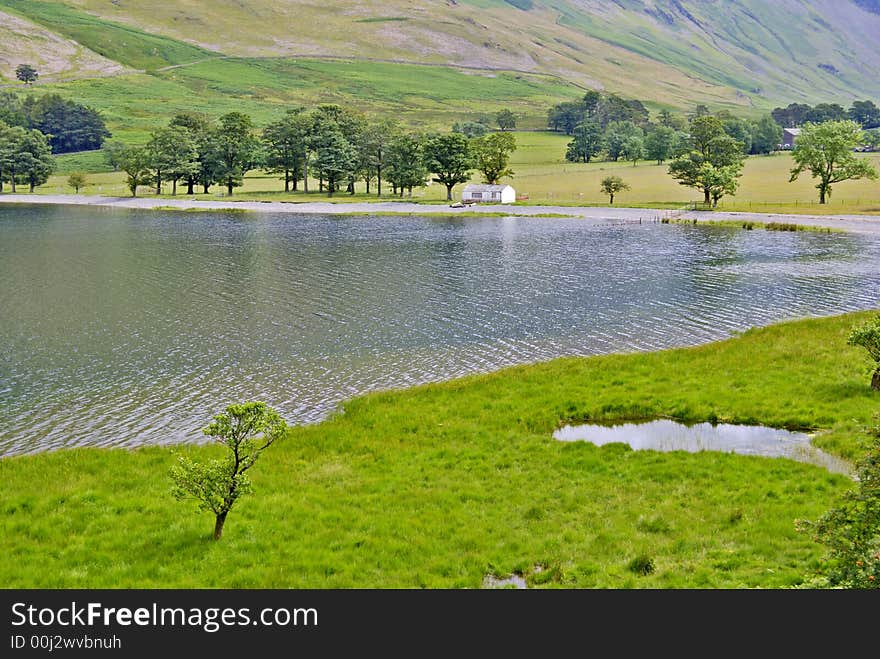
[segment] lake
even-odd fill
[[[228,403],[259,399],[277,408],[291,424],[324,419],[341,401],[365,392],[441,380],[562,356],[656,349],[720,340],[747,328],[800,317],[826,315],[880,307],[880,235],[752,231],[715,227],[555,218],[354,216],[123,210],[111,208],[31,205],[0,208],[0,414],[0,456],[73,446],[130,446],[204,440],[199,430]]]

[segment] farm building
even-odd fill
[[[783,131],[782,149],[790,149],[795,146],[796,138],[800,135],[801,129],[799,128],[784,128]]]
[[[514,188],[509,185],[469,184],[463,188],[461,201],[464,203],[512,203],[516,201],[516,192]]]

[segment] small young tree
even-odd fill
[[[205,434],[215,438],[229,449],[223,459],[201,463],[182,456],[178,457],[178,464],[172,467],[170,474],[173,484],[173,494],[178,500],[193,499],[197,502],[200,510],[213,512],[215,516],[213,539],[220,540],[228,513],[239,498],[253,490],[247,473],[255,463],[263,451],[286,433],[287,425],[277,412],[262,402],[248,402],[227,406],[224,412],[215,416],[213,423],[202,429]]]
[[[609,195],[610,199],[609,204],[613,205],[615,195],[620,192],[630,190],[630,186],[624,182],[622,178],[618,176],[608,176],[601,181],[601,191],[605,194]]]
[[[16,75],[17,79],[29,85],[36,81],[39,75],[35,68],[31,65],[22,63],[16,67]]]
[[[81,188],[85,186],[87,181],[86,173],[82,172],[74,172],[69,175],[67,182],[69,186],[75,189],[76,194],[78,194]]]
[[[860,326],[853,328],[848,338],[848,344],[851,345],[864,347],[875,364],[871,384],[873,390],[880,390],[880,313],[874,319]]]

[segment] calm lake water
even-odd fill
[[[536,218],[340,217],[284,214],[190,213],[51,206],[0,207],[0,454],[8,455],[75,445],[127,446],[204,440],[198,429],[227,404],[257,398],[277,407],[292,424],[321,420],[342,400],[372,390],[433,381],[561,356],[653,349],[717,340],[749,327],[809,315],[827,315],[880,306],[880,235],[763,232],[689,226]]]

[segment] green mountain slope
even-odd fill
[[[875,0],[493,0],[386,0],[381,3],[304,0],[182,0],[172,3],[145,3],[132,0],[0,0],[0,12],[37,26],[40,31],[75,44],[79,60],[102,61],[117,67],[151,72],[223,56],[246,58],[316,59],[449,66],[466,70],[503,71],[542,75],[576,89],[602,88],[672,107],[689,108],[700,102],[711,106],[758,110],[792,102],[848,101],[880,97],[880,47],[880,4]],[[33,47],[29,53],[40,67],[47,60],[67,57],[56,49]],[[64,71],[86,77],[93,75],[95,66],[80,65],[72,52]],[[0,77],[14,80],[14,58],[0,58]],[[0,52],[13,50],[13,41],[8,30],[0,29]],[[28,37],[17,34],[16,51]]]

